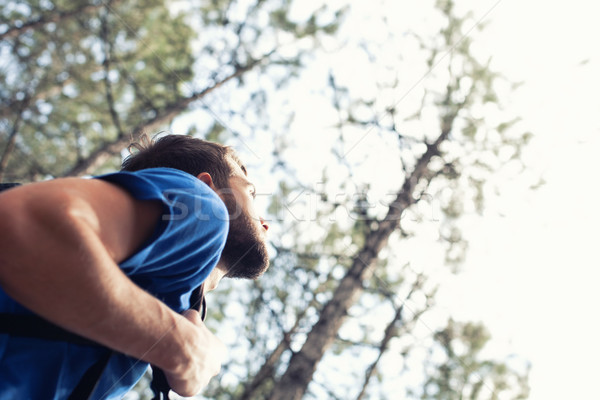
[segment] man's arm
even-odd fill
[[[133,283],[120,269],[117,264],[135,252],[153,232],[161,214],[162,207],[158,202],[138,201],[121,188],[103,181],[69,178],[28,185],[2,193],[0,199],[0,285],[12,298],[39,315],[60,326],[118,351],[157,365],[164,370],[174,390],[183,395],[194,395],[219,369],[224,347],[192,312],[182,317]]]

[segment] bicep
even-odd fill
[[[129,257],[143,245],[153,234],[162,212],[162,203],[157,200],[140,200],[136,199],[124,189],[116,185],[100,180],[83,180],[81,187],[77,188],[78,198],[83,201],[82,207],[75,207],[76,210],[84,210],[83,217],[96,233],[115,262],[119,263]]]
[[[12,208],[17,215],[21,213],[28,224],[38,222],[51,221],[55,224],[84,223],[95,233],[112,259],[118,263],[130,256],[151,236],[159,220],[162,209],[160,201],[147,201],[137,200],[125,190],[114,184],[95,179],[67,178],[27,185],[7,192],[1,197],[4,208]]]

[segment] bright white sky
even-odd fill
[[[532,400],[567,399],[585,399],[597,396],[597,365],[600,358],[600,327],[597,308],[600,303],[600,258],[596,247],[600,222],[598,181],[595,165],[600,144],[600,77],[600,47],[596,41],[600,36],[600,26],[597,22],[598,4],[582,0],[563,2],[501,0],[488,17],[490,24],[485,33],[487,49],[494,55],[494,66],[514,81],[524,81],[524,86],[513,97],[512,109],[523,118],[523,124],[536,135],[524,156],[531,170],[540,174],[547,183],[536,191],[523,191],[521,182],[516,181],[513,187],[504,187],[500,203],[491,205],[485,219],[474,224],[468,233],[470,246],[465,272],[456,277],[453,287],[444,295],[455,316],[483,320],[490,329],[499,352],[513,351],[531,360],[533,367],[530,380]],[[498,1],[457,0],[459,4],[468,4],[480,16]]]

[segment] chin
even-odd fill
[[[230,267],[226,277],[256,280],[266,272],[270,265],[268,256],[266,246],[263,242],[257,242],[250,247],[245,246],[241,248],[226,248],[222,257]]]

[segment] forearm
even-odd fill
[[[88,222],[61,209],[46,213],[38,207],[29,208],[26,202],[22,204],[14,203],[8,213],[6,207],[0,216],[2,235],[0,239],[0,285],[14,299],[37,314],[64,328],[91,339],[116,350],[153,363],[167,370],[174,370],[186,357],[183,344],[194,329],[189,322],[172,311],[165,305],[138,287],[122,273],[94,230]]]

